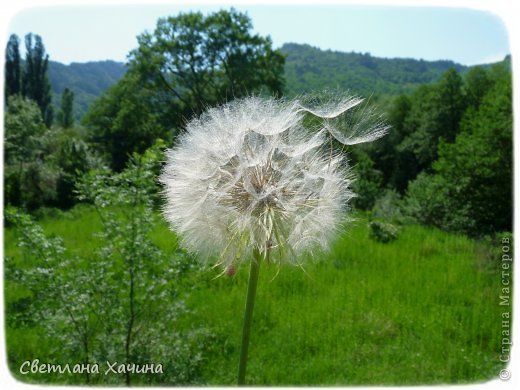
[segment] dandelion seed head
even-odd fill
[[[307,108],[298,101],[284,101],[251,97],[208,110],[198,118],[189,122],[177,145],[166,153],[167,160],[160,178],[166,202],[164,214],[173,230],[179,235],[182,245],[204,259],[212,259],[224,267],[225,273],[234,274],[236,268],[242,261],[250,259],[255,249],[275,263],[286,262],[298,264],[303,253],[327,249],[342,225],[349,200],[354,196],[350,188],[352,179],[346,161],[341,154],[328,149],[332,126],[334,133],[338,131],[330,121],[358,105],[357,98],[346,98],[334,104],[330,102],[323,108]],[[321,118],[321,127],[310,129],[303,126],[303,117],[308,114]],[[358,128],[353,137],[363,136]]]

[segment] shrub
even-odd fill
[[[394,240],[398,238],[398,231],[397,227],[392,224],[379,221],[370,221],[369,224],[370,231],[369,233],[369,237],[374,240],[379,242],[386,243]]]
[[[73,257],[59,237],[49,238],[33,219],[20,211],[9,209],[6,216],[17,228],[23,261],[6,260],[6,280],[22,285],[30,291],[30,303],[20,306],[17,300],[8,306],[7,317],[13,328],[19,328],[28,322],[37,320],[46,333],[41,335],[55,347],[50,357],[56,361],[101,362],[128,362],[138,364],[162,363],[163,375],[137,375],[133,374],[83,377],[86,383],[124,384],[129,385],[138,383],[187,384],[198,383],[202,341],[208,335],[203,328],[179,332],[179,320],[187,312],[184,304],[186,272],[190,270],[191,258],[183,252],[172,250],[173,256],[156,246],[150,237],[155,225],[153,209],[153,197],[156,192],[155,159],[135,155],[126,170],[116,175],[107,170],[95,170],[84,176],[77,188],[81,199],[90,201],[101,219],[101,227],[93,253]],[[76,376],[74,383],[83,380]],[[19,366],[20,362],[14,362],[13,367]]]
[[[405,218],[402,212],[402,201],[400,196],[395,190],[391,189],[387,189],[382,196],[377,199],[372,210],[371,218],[378,219],[398,223],[405,223]]]
[[[445,191],[445,186],[440,176],[429,174],[422,172],[415,180],[409,184],[405,200],[404,199],[403,210],[405,214],[417,223],[422,224],[440,227],[444,226],[444,219],[446,215],[448,207],[447,203],[449,200]]]

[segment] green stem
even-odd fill
[[[238,385],[245,385],[245,377],[246,371],[248,350],[251,327],[254,304],[258,279],[260,264],[262,257],[258,250],[254,250],[254,257],[251,261],[246,304],[244,315],[241,349],[238,376]]]

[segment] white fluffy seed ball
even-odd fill
[[[271,261],[298,264],[302,254],[327,248],[344,221],[347,203],[353,197],[346,161],[337,153],[331,152],[332,138],[346,143],[368,142],[381,136],[387,131],[379,123],[362,131],[353,127],[353,134],[338,139],[339,130],[334,127],[333,119],[358,105],[363,100],[355,98],[342,99],[320,108],[305,108],[297,101],[288,102],[254,97],[240,100],[209,110],[187,124],[186,131],[179,137],[177,145],[166,152],[167,160],[160,177],[166,202],[164,214],[171,227],[181,239],[181,245],[205,259],[212,259],[226,268],[235,270],[241,262],[250,260],[255,249]],[[320,125],[311,130],[303,126],[303,118],[307,113],[320,119]]]

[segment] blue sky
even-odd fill
[[[270,35],[276,48],[287,42],[307,43],[321,48],[342,51],[370,52],[373,56],[386,57],[409,57],[429,60],[448,59],[468,65],[498,61],[510,52],[506,27],[500,18],[491,13],[461,8],[444,8],[336,5],[243,5],[234,7],[240,11],[247,12],[253,21],[254,31],[262,35]],[[87,6],[71,6],[37,7],[25,9],[11,18],[6,34],[15,33],[22,38],[28,31],[41,35],[51,59],[65,63],[108,59],[124,61],[128,52],[137,46],[136,36],[146,30],[153,31],[158,17],[177,14],[181,11],[198,10],[209,12],[230,6],[172,6],[166,5],[144,6],[131,5]]]

